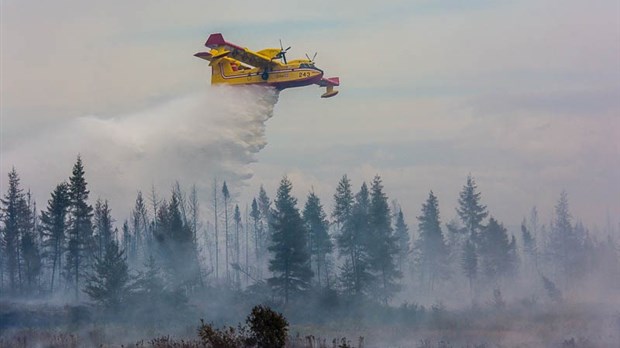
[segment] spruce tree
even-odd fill
[[[372,242],[370,239],[370,222],[369,218],[370,200],[369,192],[366,183],[363,183],[359,191],[355,197],[355,201],[351,208],[350,216],[342,221],[341,231],[336,237],[338,247],[342,256],[346,257],[343,267],[341,267],[340,278],[340,284],[353,284],[353,287],[347,286],[343,289],[347,295],[354,296],[359,299],[364,295],[369,295],[370,288],[375,282],[375,276],[371,273],[369,248]]]
[[[126,302],[130,294],[129,289],[130,276],[124,253],[119,247],[116,241],[112,240],[105,246],[103,257],[95,256],[92,272],[89,272],[86,277],[86,285],[83,291],[89,295],[91,299],[99,304],[113,313],[121,309]]]
[[[422,213],[418,218],[418,238],[415,245],[416,263],[419,268],[422,281],[432,291],[437,278],[446,276],[448,260],[448,251],[440,224],[439,210],[437,198],[431,190],[426,201],[422,206]]]
[[[480,203],[481,193],[477,191],[477,186],[473,177],[469,174],[465,185],[460,193],[458,201],[457,213],[464,225],[466,232],[468,232],[470,237],[476,239],[479,232],[483,226],[482,222],[487,217],[488,213],[485,206]]]
[[[398,268],[401,273],[404,273],[405,267],[407,263],[411,250],[409,230],[408,226],[405,222],[403,213],[401,208],[400,210],[399,208],[396,218],[394,229],[398,242],[398,246],[399,250],[397,260]]]
[[[383,191],[383,185],[380,177],[377,175],[373,180],[371,187],[369,213],[369,242],[368,246],[370,266],[372,270],[376,275],[378,280],[375,284],[375,291],[377,296],[382,299],[383,303],[387,306],[389,300],[400,288],[398,281],[402,276],[396,265],[396,259],[399,250],[396,237],[391,226],[391,216],[386,195]]]
[[[152,241],[148,233],[149,219],[147,209],[141,191],[138,191],[134,206],[130,214],[131,228],[133,232],[133,242],[132,253],[134,253],[134,259],[141,259],[141,262],[145,262],[147,258],[146,255],[151,252],[146,250],[149,248]]]
[[[72,175],[69,182],[69,197],[70,201],[69,220],[70,223],[68,233],[69,238],[67,252],[66,274],[68,283],[72,283],[76,301],[79,297],[80,279],[80,274],[85,271],[85,267],[90,261],[89,257],[95,250],[92,235],[92,224],[93,208],[88,203],[88,197],[89,193],[85,176],[84,166],[79,155],[73,168]]]
[[[252,220],[253,230],[254,234],[255,252],[255,256],[257,264],[261,264],[261,258],[259,246],[259,242],[262,238],[263,231],[263,227],[260,220],[261,217],[256,198],[253,198],[251,208],[250,216]]]
[[[353,206],[354,202],[354,198],[351,187],[350,181],[345,173],[345,175],[341,179],[338,184],[336,191],[334,195],[334,209],[332,213],[332,217],[339,231],[351,216]]]
[[[482,263],[482,270],[489,281],[496,282],[502,277],[508,276],[514,271],[515,263],[513,253],[513,249],[517,247],[511,243],[505,227],[495,219],[491,217],[488,224],[481,233],[479,253]]]
[[[327,273],[326,268],[326,256],[331,253],[333,249],[333,244],[328,232],[329,225],[326,214],[324,211],[319,198],[314,192],[310,192],[304,207],[303,217],[308,234],[309,250],[311,254],[311,261],[314,265],[318,285],[321,286],[321,282]]]
[[[534,271],[537,270],[537,252],[536,239],[532,234],[527,226],[525,219],[524,218],[521,227],[521,234],[523,245],[524,263],[527,264],[530,271]]]
[[[284,297],[284,305],[288,304],[289,298],[308,289],[313,274],[310,265],[310,255],[307,249],[306,237],[307,233],[304,227],[303,221],[296,206],[297,200],[291,195],[292,184],[285,176],[281,181],[274,204],[272,225],[271,245],[268,250],[272,252],[272,258],[269,263],[269,270],[273,273],[273,277],[268,279],[268,284]]]
[[[50,291],[53,292],[54,290],[55,281],[60,279],[60,271],[62,268],[62,258],[66,245],[67,215],[69,206],[68,185],[65,183],[60,183],[51,194],[51,198],[48,201],[47,211],[41,211],[41,230],[44,240],[44,246],[48,260],[51,264],[51,270]]]
[[[583,237],[578,234],[576,229],[572,222],[572,217],[570,213],[567,193],[563,191],[555,207],[555,216],[551,230],[548,247],[548,251],[552,264],[556,271],[558,278],[562,280],[564,287],[568,287],[577,274],[580,268],[579,264],[582,260],[580,256],[583,255]]]
[[[99,198],[96,202],[94,210],[94,236],[97,247],[96,248],[98,257],[102,258],[105,249],[112,239],[114,219],[111,216],[111,211],[107,200],[102,201]]]
[[[258,265],[259,277],[262,278],[263,271],[268,267],[267,261],[268,247],[271,240],[271,235],[273,234],[272,223],[273,218],[271,208],[271,201],[262,185],[261,184],[259,191],[257,202],[260,213],[260,222],[258,240],[260,259],[261,260]]]
[[[23,215],[27,208],[27,205],[23,191],[20,187],[20,179],[14,167],[8,174],[9,180],[7,192],[1,201],[0,216],[3,225],[2,244],[2,252],[5,257],[5,261],[9,284],[9,291],[12,293],[19,291],[22,285],[22,274],[21,265],[22,261],[21,250],[21,241],[24,228],[24,221],[27,219]]]
[[[21,235],[21,253],[23,262],[24,284],[24,294],[32,294],[37,290],[39,277],[42,270],[42,259],[40,247],[38,243],[36,233],[35,234],[34,209],[30,208],[30,204],[26,204],[22,213],[23,223],[23,229]]]
[[[177,193],[173,192],[170,203],[164,202],[160,203],[157,221],[157,228],[154,234],[156,243],[160,258],[163,262],[163,266],[170,280],[176,287],[184,289],[187,291],[191,290],[200,280],[200,270],[192,233],[191,228],[185,223],[180,210],[180,201]]]

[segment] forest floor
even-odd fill
[[[620,309],[607,306],[587,304],[575,305],[565,305],[525,308],[521,306],[487,309],[444,310],[419,319],[392,321],[381,324],[367,318],[351,318],[319,324],[292,324],[289,331],[290,337],[288,346],[292,348],[349,347],[380,348],[417,348],[504,347],[508,348],[545,347],[577,348],[620,347]],[[179,325],[174,328],[145,328],[136,323],[99,323],[92,321],[84,322],[85,308],[64,306],[38,305],[28,306],[0,303],[0,347],[202,347],[196,332],[199,323]],[[72,324],[71,320],[80,320],[80,324]]]

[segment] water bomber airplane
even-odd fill
[[[326,87],[326,92],[320,96],[326,98],[333,97],[339,93],[333,88],[340,85],[339,77],[326,78],[323,71],[315,66],[314,61],[315,56],[311,59],[307,54],[305,59],[299,59],[287,61],[286,54],[290,47],[284,49],[280,41],[280,48],[269,48],[258,51],[253,51],[225,41],[221,33],[215,33],[210,35],[205,44],[211,51],[195,53],[195,56],[209,61],[212,71],[211,84],[247,85],[268,85],[280,90],[288,88],[306,86],[315,84],[321,87]]]

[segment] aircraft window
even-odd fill
[[[302,63],[301,65],[300,63],[300,68],[307,68],[310,66],[308,64]]]

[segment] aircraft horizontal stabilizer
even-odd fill
[[[214,58],[213,57],[209,52],[199,52],[193,55],[199,58],[206,59],[204,60],[210,61]]]
[[[339,77],[332,77],[330,78],[322,78],[317,84],[322,87],[331,86],[339,86],[340,82],[339,81]]]

